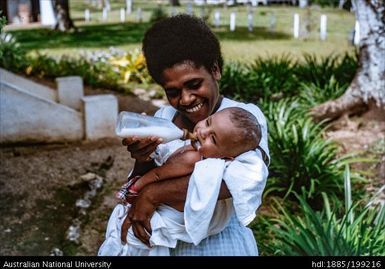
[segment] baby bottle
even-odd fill
[[[182,130],[169,120],[157,117],[150,116],[126,111],[119,112],[119,114],[115,131],[118,136],[123,138],[135,136],[140,137],[156,136],[162,138],[164,144],[173,140],[180,139],[184,140],[191,139],[193,146],[197,148],[199,143],[194,134],[191,133],[185,129]]]

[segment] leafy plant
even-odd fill
[[[270,175],[265,192],[267,193],[272,192],[287,197],[293,193],[300,193],[303,189],[306,193],[307,197],[312,199],[316,203],[320,201],[320,193],[323,192],[341,193],[342,187],[342,171],[341,167],[342,159],[337,159],[336,155],[337,151],[337,146],[330,140],[325,140],[322,136],[322,123],[315,124],[306,114],[303,107],[296,98],[287,100],[282,100],[276,103],[270,102],[265,113],[268,118],[270,155],[271,155]]]
[[[166,13],[162,7],[162,5],[158,4],[156,8],[154,9],[153,10],[150,17],[150,23],[154,23],[168,17],[167,13]]]
[[[142,53],[138,50],[133,50],[123,56],[118,57],[114,57],[110,59],[110,63],[113,67],[115,71],[119,73],[123,82],[126,83],[130,81],[142,83],[146,84],[150,82],[151,80],[147,70],[146,65],[145,59]]]
[[[324,205],[321,211],[314,211],[303,196],[296,195],[302,212],[290,212],[275,200],[276,207],[273,207],[275,217],[271,222],[265,218],[264,221],[270,226],[274,235],[273,245],[270,251],[274,250],[274,254],[292,255],[353,256],[372,255],[385,256],[385,250],[385,206],[380,203],[375,205],[376,196],[381,190],[370,200],[365,207],[360,207],[360,203],[352,204],[350,173],[349,165],[346,165],[344,176],[345,198],[345,211],[339,218],[341,206],[339,200],[334,199],[334,205],[336,209],[332,211],[328,196],[323,192],[322,194]]]
[[[2,14],[3,12],[4,11],[0,10],[0,33],[4,32],[3,31],[3,27],[7,24],[7,20],[5,16]]]
[[[0,67],[18,72],[22,70],[26,67],[26,53],[20,46],[20,45],[13,36],[9,33],[2,32],[0,35]]]
[[[311,82],[301,83],[301,88],[299,96],[303,104],[310,108],[327,101],[335,99],[342,95],[346,91],[348,84],[339,85],[341,84],[335,79],[334,75],[332,75],[329,81],[322,86],[322,87],[316,83]]]

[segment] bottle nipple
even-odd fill
[[[183,129],[184,134],[183,135],[182,140],[186,140],[190,139],[191,141],[191,145],[192,145],[194,149],[199,150],[199,149],[201,146],[199,141],[197,137],[194,133],[189,132],[187,129]]]

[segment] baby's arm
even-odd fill
[[[190,146],[186,146],[179,149],[173,154],[169,158],[166,163],[159,167],[154,168],[145,174],[138,180],[134,184],[132,188],[135,191],[139,191],[146,185],[150,183],[158,181],[172,178],[176,178],[188,175],[193,172],[195,163],[201,159],[200,153],[194,149]]]

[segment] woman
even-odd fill
[[[235,211],[230,221],[224,230],[218,234],[208,237],[196,245],[179,241],[177,247],[171,251],[171,255],[258,255],[256,243],[251,230],[246,227],[255,217],[255,211],[260,204],[268,173],[267,167],[268,161],[267,131],[265,118],[259,108],[252,104],[244,104],[222,97],[219,93],[218,81],[220,81],[223,63],[219,41],[205,23],[200,19],[186,15],[180,15],[157,22],[146,32],[143,42],[143,50],[149,72],[155,81],[164,88],[170,105],[159,110],[155,116],[171,119],[178,127],[192,131],[196,123],[214,113],[227,107],[237,106],[246,109],[256,117],[261,126],[262,136],[259,149],[248,152],[243,161],[233,161],[228,168],[229,173],[233,173],[233,179],[223,182],[218,199],[218,203],[231,201]],[[184,177],[153,183],[143,188],[134,202],[122,227],[122,241],[125,242],[128,228],[132,226],[135,236],[143,242],[147,244],[151,232],[150,219],[157,207],[161,204],[166,204],[178,210],[183,211],[189,181],[189,177]],[[156,166],[150,156],[162,141],[156,137],[140,139],[134,137],[124,139],[123,143],[136,161],[135,165],[130,177],[141,175]],[[240,177],[238,171],[243,171]]]

